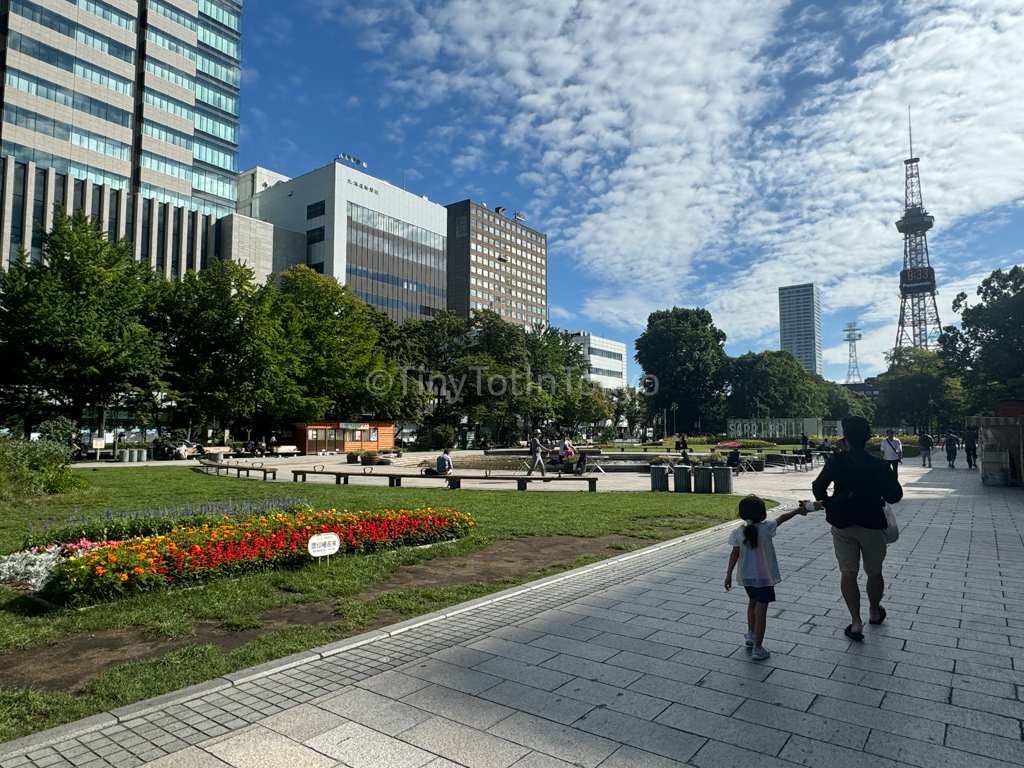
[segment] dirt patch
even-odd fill
[[[292,626],[328,626],[336,621],[333,601],[292,605],[265,612],[258,617],[259,627],[230,631],[213,622],[198,622],[192,635],[178,638],[158,638],[137,627],[71,636],[52,643],[0,655],[0,686],[9,689],[22,688],[79,693],[88,682],[104,671],[128,662],[157,658],[190,645],[212,644],[227,652],[237,649],[266,632]],[[621,536],[590,538],[551,536],[498,541],[485,549],[465,557],[432,559],[416,565],[402,567],[388,580],[372,585],[357,597],[367,601],[389,592],[400,592],[413,588],[444,588],[479,582],[526,578],[553,566],[570,562],[581,556],[599,554],[612,556],[620,552],[610,545],[625,543],[646,545],[654,542]],[[386,627],[406,617],[386,609],[352,634]]]

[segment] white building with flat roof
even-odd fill
[[[585,359],[588,371],[586,378],[607,390],[623,388],[627,386],[626,358],[626,344],[603,338],[581,331],[570,333],[570,341],[580,346]]]
[[[446,243],[449,216],[446,208],[337,161],[291,180],[258,167],[240,174],[242,208],[252,216],[278,227],[306,234],[306,265],[351,287],[360,298],[398,321],[411,318],[428,319],[446,307],[447,275]]]
[[[821,375],[823,371],[821,305],[819,289],[814,283],[779,287],[780,337],[780,349],[792,352],[807,371]]]

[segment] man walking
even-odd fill
[[[530,467],[526,476],[532,475],[533,471],[539,467],[542,476],[546,476],[546,470],[543,456],[543,452],[551,450],[550,448],[542,444],[540,439],[541,435],[541,430],[537,429],[530,441],[529,448],[531,456]]]
[[[926,432],[919,435],[919,445],[922,461],[922,467],[926,466],[931,468],[931,455],[934,444],[933,438]]]
[[[881,447],[882,459],[888,463],[894,476],[898,479],[898,467],[902,460],[902,446],[900,441],[895,436],[894,430],[890,429],[886,432],[886,437],[882,442]]]
[[[970,468],[977,468],[977,444],[978,434],[975,427],[968,427],[963,434],[963,445],[969,469]]]

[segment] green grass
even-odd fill
[[[162,658],[126,664],[101,674],[78,696],[63,693],[0,690],[0,741],[14,738],[336,640],[366,627],[382,610],[412,617],[520,583],[511,579],[439,589],[418,589],[383,594],[367,602],[356,597],[369,586],[390,577],[397,569],[436,557],[466,556],[498,539],[556,535],[587,537],[614,535],[660,540],[677,537],[736,517],[737,497],[672,494],[485,491],[279,483],[274,484],[205,475],[185,467],[81,470],[91,488],[60,497],[0,505],[0,552],[18,550],[30,523],[38,525],[84,514],[94,516],[106,510],[130,511],[213,501],[246,500],[289,495],[308,497],[316,507],[357,510],[386,508],[449,507],[472,514],[476,524],[473,536],[423,549],[409,549],[338,558],[289,571],[270,571],[215,581],[196,589],[145,594],[85,610],[51,609],[32,598],[0,588],[0,654],[81,633],[140,627],[157,637],[183,637],[191,634],[196,622],[214,622],[224,629],[240,631],[259,627],[262,612],[302,602],[334,602],[336,622],[326,627],[292,627],[260,635],[258,639],[228,654],[213,646],[190,646]],[[575,567],[604,558],[595,554],[551,571]],[[624,540],[616,549],[628,552],[641,544]]]

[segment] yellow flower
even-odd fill
[[[129,578],[127,574],[123,574],[119,577],[122,582],[126,582]]]

